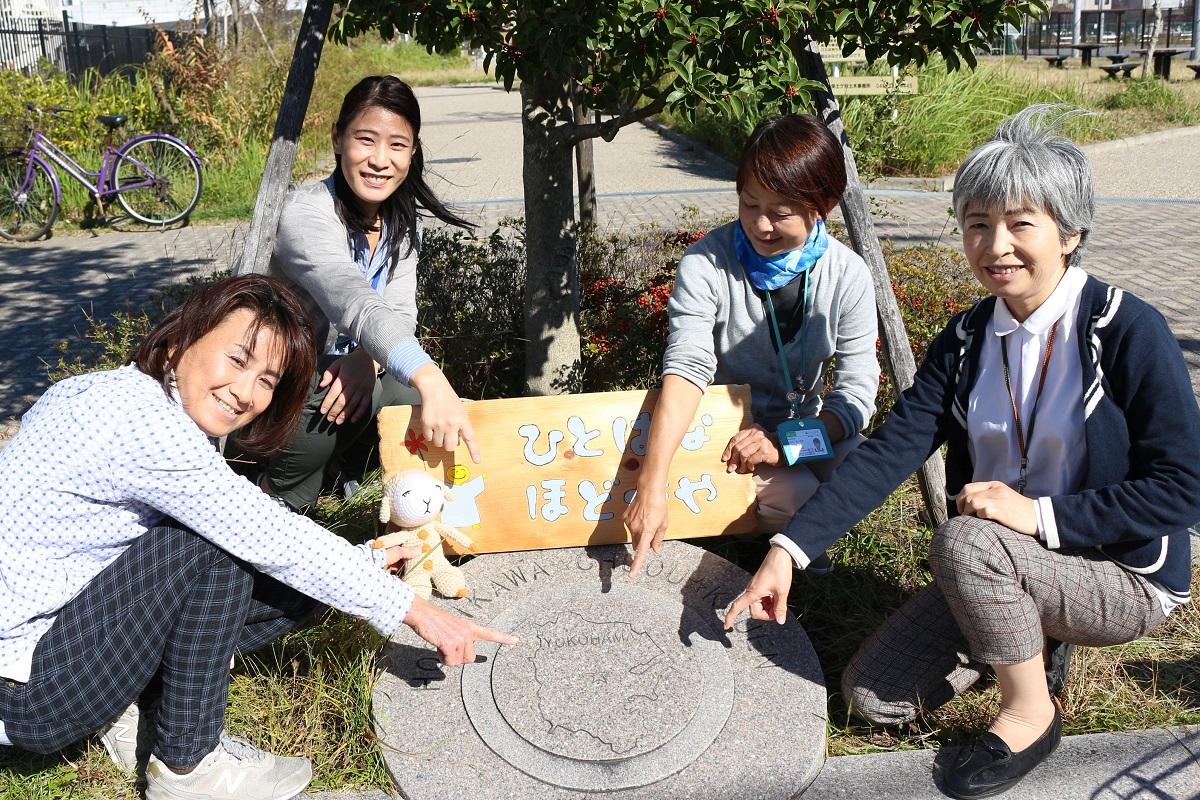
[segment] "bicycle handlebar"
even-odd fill
[[[50,106],[43,109],[31,102],[25,102],[25,108],[27,112],[35,112],[40,115],[46,113],[55,115],[72,111],[71,107],[55,106]]]

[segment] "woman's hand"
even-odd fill
[[[773,436],[757,423],[735,434],[727,444],[720,459],[726,463],[727,472],[736,472],[740,474],[752,473],[758,465],[777,466],[780,462],[780,452]]]
[[[402,574],[408,561],[419,558],[422,554],[420,548],[416,546],[407,546],[395,545],[386,547],[385,558],[387,571],[394,574]]]
[[[460,439],[465,443],[473,462],[478,464],[480,460],[474,432],[462,402],[438,367],[433,364],[426,364],[412,375],[410,383],[421,394],[420,433],[435,447],[453,451],[458,446]]]
[[[1038,532],[1035,500],[1019,494],[1004,483],[997,481],[987,481],[966,484],[957,496],[957,508],[960,513],[994,521],[1022,534],[1036,536]]]
[[[668,528],[668,513],[664,491],[643,490],[639,488],[633,501],[626,510],[623,516],[624,524],[631,536],[634,549],[634,556],[630,569],[630,579],[634,579],[642,566],[649,550],[653,549],[655,553],[661,552],[663,538]]]
[[[372,541],[372,549],[385,549],[385,569],[394,574],[399,574],[403,572],[407,561],[418,558],[423,554],[418,545],[402,545],[393,543],[402,541],[409,536],[409,532],[396,530],[390,522],[387,527],[388,532]]]
[[[475,641],[488,641],[512,645],[519,644],[519,640],[513,636],[478,625],[465,618],[449,613],[418,597],[414,597],[412,606],[403,621],[419,636],[437,649],[441,661],[448,666],[472,663],[476,660],[474,645]]]
[[[746,590],[731,605],[724,619],[724,628],[729,631],[742,611],[749,609],[751,618],[758,620],[774,620],[781,625],[785,622],[787,611],[786,604],[792,581],[793,560],[783,548],[773,544]]]
[[[335,360],[322,375],[319,388],[329,388],[320,406],[320,412],[329,421],[339,425],[347,421],[356,422],[370,410],[376,379],[376,364],[365,351],[359,349]]]

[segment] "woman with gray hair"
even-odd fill
[[[1178,345],[1161,314],[1145,302],[1082,271],[1081,256],[1094,216],[1092,173],[1087,157],[1057,130],[1071,110],[1036,105],[1002,122],[993,138],[970,154],[956,175],[954,201],[968,263],[989,296],[951,320],[888,418],[785,527],[746,590],[729,608],[727,626],[746,608],[754,618],[784,620],[793,566],[803,567],[878,504],[940,446],[947,445],[947,486],[955,515],[934,533],[929,558],[935,581],[899,610],[863,644],[842,677],[850,710],[874,724],[902,723],[944,703],[992,668],[1001,692],[1001,710],[989,729],[943,769],[945,787],[955,798],[985,798],[1008,790],[1055,749],[1061,736],[1060,708],[1051,696],[1048,678],[1061,690],[1070,645],[1103,646],[1133,641],[1157,627],[1174,608],[1190,600],[1189,526],[1200,518],[1200,413]]]

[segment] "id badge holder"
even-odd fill
[[[781,422],[776,430],[782,452],[789,467],[799,463],[824,460],[833,458],[833,449],[824,423],[818,419],[799,419],[793,418]]]

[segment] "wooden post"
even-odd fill
[[[575,144],[576,173],[577,174],[579,219],[582,228],[594,227],[597,222],[597,208],[593,142],[591,138],[585,138]],[[579,97],[580,89],[576,87],[573,99],[574,120],[576,125],[584,125],[589,122],[587,111]]]
[[[814,93],[813,102],[817,114],[842,143],[846,161],[847,184],[840,206],[853,248],[866,262],[872,274],[880,326],[879,330],[884,366],[898,395],[914,383],[916,364],[860,183],[854,157],[840,114],[839,104],[831,89],[828,77],[816,43],[804,37],[797,37],[792,44],[793,52],[806,76],[823,84],[826,91]],[[918,480],[931,527],[937,527],[947,520],[944,465],[940,453],[935,453],[925,463],[918,474]]]
[[[288,188],[303,120],[307,109],[326,33],[331,17],[333,0],[308,0],[298,36],[272,141],[242,255],[236,267],[236,274],[266,273],[273,247],[273,242],[283,200]]]
[[[1160,31],[1162,16],[1159,4],[1156,0],[1152,6],[1153,15],[1148,44],[1144,45],[1145,49],[1144,58],[1142,64],[1142,78],[1146,79],[1155,75],[1153,68],[1154,56]]]

